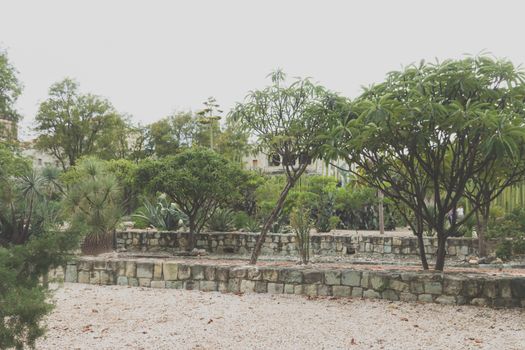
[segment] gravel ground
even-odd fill
[[[134,288],[115,286],[97,286],[67,283],[55,292],[56,309],[48,318],[48,334],[37,345],[37,349],[264,349],[512,349],[525,349],[525,311],[517,309],[493,309],[465,306],[451,306],[353,299],[318,298],[310,299],[299,296],[256,294],[237,295],[183,290]]]

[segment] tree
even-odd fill
[[[220,127],[218,122],[221,118],[218,114],[222,113],[223,111],[219,109],[219,105],[214,97],[210,97],[204,102],[205,108],[197,113],[200,117],[199,116],[198,121],[201,125],[208,125],[209,133],[209,145],[210,149],[214,150],[214,131],[217,130],[220,134]]]
[[[176,154],[187,148],[192,146],[198,129],[197,119],[193,116],[191,112],[177,112],[148,126],[147,135],[147,146],[151,154],[155,154],[158,158]]]
[[[105,163],[95,158],[84,158],[74,167],[70,168],[63,178],[70,188],[64,200],[64,207],[70,215],[70,222],[72,229],[85,235],[82,249],[83,253],[92,255],[109,251],[113,248],[113,233],[122,216],[122,200],[121,189],[114,174],[109,171]]]
[[[285,75],[282,71],[278,70],[271,74],[272,85],[262,90],[250,92],[244,103],[238,104],[232,111],[233,120],[238,121],[243,128],[250,131],[257,138],[259,150],[280,157],[287,179],[286,183],[273,210],[265,221],[250,260],[250,264],[255,264],[259,254],[266,235],[272,224],[281,213],[285,200],[290,190],[296,183],[311,162],[320,156],[321,148],[325,141],[325,132],[328,128],[337,99],[335,95],[327,91],[324,87],[314,84],[308,79],[298,79],[288,86],[285,85]]]
[[[434,64],[411,65],[403,71],[390,73],[385,82],[367,90],[353,104],[350,112],[334,129],[333,157],[343,157],[350,164],[358,165],[348,169],[365,183],[381,191],[392,200],[411,225],[418,239],[423,266],[427,268],[422,238],[424,226],[436,232],[438,241],[435,269],[440,271],[444,268],[447,238],[458,235],[458,230],[478,208],[477,204],[461,218],[447,219],[452,218],[470,182],[484,171],[491,161],[490,153],[495,145],[490,137],[500,132],[505,132],[504,138],[516,145],[522,144],[522,130],[498,126],[515,118],[507,118],[510,114],[518,116],[523,114],[522,104],[510,106],[510,98],[523,101],[523,74],[515,69],[509,61],[495,61],[486,57],[476,57]]]
[[[91,94],[83,94],[78,91],[78,84],[72,80],[68,78],[52,85],[49,91],[49,98],[41,103],[36,118],[36,131],[41,133],[37,140],[36,146],[40,149],[49,152],[59,160],[64,170],[68,167],[76,165],[79,158],[86,155],[96,155],[101,152],[111,152],[108,148],[119,147],[119,142],[122,138],[114,137],[115,133],[120,132],[125,124],[122,118],[115,110],[108,100],[99,97]]]
[[[189,228],[188,250],[192,250],[195,246],[195,235],[199,233],[209,219],[217,209],[235,200],[239,195],[239,186],[245,181],[246,175],[239,167],[231,163],[213,151],[201,148],[195,148],[186,150],[179,154],[154,162],[149,161],[142,164],[138,171],[138,178],[147,181],[151,190],[166,193],[179,208],[181,212],[187,216]]]
[[[0,119],[4,119],[15,122],[19,120],[19,115],[14,106],[14,105],[21,93],[22,89],[21,83],[19,82],[16,69],[10,63],[6,52],[0,49]]]

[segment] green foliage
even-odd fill
[[[508,240],[501,240],[503,241],[499,242],[496,248],[496,257],[497,257],[503,260],[510,260],[512,256],[512,242]]]
[[[489,223],[487,238],[499,241],[496,253],[502,255],[501,258],[511,259],[512,255],[521,254],[525,254],[525,208],[517,208],[502,218],[498,216],[492,219]]]
[[[15,109],[15,104],[22,91],[22,86],[17,76],[17,72],[14,66],[10,63],[6,52],[0,49],[0,116],[1,118],[17,122],[20,116]]]
[[[187,222],[187,216],[180,211],[175,203],[169,203],[165,194],[162,194],[157,197],[156,203],[152,203],[146,198],[144,198],[142,207],[138,209],[136,213],[131,217],[139,223],[144,223],[146,227],[151,226],[159,230],[172,231],[176,231],[180,227],[179,223],[181,220],[183,224]]]
[[[312,222],[310,216],[310,208],[306,207],[303,203],[299,203],[299,205],[293,209],[290,215],[290,220],[291,226],[296,238],[296,245],[301,259],[301,263],[308,264],[310,255],[310,231],[312,226]]]
[[[109,160],[106,164],[107,171],[115,175],[119,186],[122,190],[122,203],[127,214],[131,213],[138,207],[138,199],[140,192],[136,184],[135,177],[137,169],[137,164],[125,159],[119,159],[115,160]]]
[[[210,217],[207,224],[207,228],[211,231],[222,232],[228,232],[234,230],[234,212],[230,209],[224,209],[218,208]]]
[[[64,169],[75,165],[80,157],[87,155],[97,155],[102,158],[122,157],[127,150],[127,142],[129,134],[128,124],[114,109],[110,102],[95,95],[79,93],[77,82],[67,78],[50,86],[48,99],[40,104],[39,110],[36,116],[36,130],[40,133],[36,146],[40,149],[50,153],[60,161]]]
[[[105,163],[95,158],[85,158],[76,166],[71,168],[65,176],[69,183],[69,190],[64,201],[65,208],[70,217],[71,227],[76,231],[82,232],[85,236],[83,247],[83,253],[94,254],[112,250],[112,232],[116,227],[122,216],[121,191],[116,178],[107,168]]]
[[[78,236],[72,232],[53,232],[47,231],[33,236],[26,244],[4,248],[0,247],[0,301],[0,349],[34,347],[36,339],[44,334],[45,328],[43,324],[43,319],[51,310],[53,305],[49,303],[49,292],[39,284],[39,278],[52,268],[65,265],[70,256],[70,252],[76,248],[78,243]],[[47,226],[52,226],[49,222]]]
[[[194,235],[200,231],[208,221],[215,210],[220,207],[229,205],[239,199],[239,187],[246,180],[247,176],[245,172],[216,153],[206,149],[197,148],[187,150],[175,156],[168,157],[153,163],[146,162],[143,166],[139,166],[138,175],[144,179],[150,177],[148,181],[148,188],[152,191],[159,191],[167,194],[171,199],[188,218],[190,234],[190,250],[194,247]]]

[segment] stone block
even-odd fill
[[[191,276],[191,267],[187,265],[179,265],[178,268],[178,275],[177,275],[179,280],[186,280],[190,278]]]
[[[137,287],[139,284],[138,279],[134,277],[128,277],[128,285],[130,286]]]
[[[342,285],[359,287],[361,284],[361,272],[348,270],[349,271],[343,271],[341,274],[341,283]]]
[[[151,281],[150,287],[153,288],[163,289],[166,288],[166,282],[164,281],[155,280]]]
[[[412,293],[419,294],[424,293],[424,287],[423,282],[414,280],[410,282],[410,290]]]
[[[383,299],[394,301],[398,301],[400,299],[398,293],[395,291],[391,289],[387,289],[381,293]]]
[[[496,298],[498,293],[496,281],[487,281],[489,280],[485,281],[483,288],[483,292],[482,294],[486,297],[490,299],[492,299]]]
[[[363,296],[364,298],[375,299],[380,299],[381,297],[381,295],[377,292],[371,289],[370,289],[363,291]]]
[[[480,295],[481,293],[481,287],[482,281],[474,280],[466,280],[468,281],[464,281],[463,288],[463,295],[471,297],[476,297]]]
[[[511,281],[510,285],[511,287],[512,297],[520,299],[525,298],[525,278],[514,277]]]
[[[445,276],[444,281],[443,292],[448,295],[454,295],[456,296],[460,294],[463,288],[463,281],[460,277],[454,276]]]
[[[268,293],[273,294],[282,294],[284,291],[284,284],[282,283],[277,283],[269,282],[267,285],[267,287]]]
[[[92,269],[92,265],[91,261],[82,261],[82,260],[78,262],[78,270],[85,271],[90,271]]]
[[[216,280],[216,268],[213,266],[205,266],[204,269],[204,276],[205,280],[209,281],[213,281]]]
[[[218,291],[222,293],[226,293],[229,292],[228,286],[228,282],[224,281],[219,281],[218,284]]]
[[[217,267],[216,270],[216,276],[217,280],[224,282],[227,282],[229,278],[229,269],[226,267]]]
[[[367,270],[366,272],[362,272],[361,277],[361,287],[366,288],[368,288],[369,284],[370,273]]]
[[[350,296],[352,291],[352,287],[346,286],[345,286],[336,285],[332,286],[332,292],[333,296],[340,297],[348,297]]]
[[[138,278],[138,283],[140,287],[150,287],[151,283],[151,279],[149,278]]]
[[[106,270],[107,268],[107,262],[104,260],[95,260],[93,263],[93,269],[100,270]]]
[[[263,281],[255,281],[255,285],[254,290],[256,293],[267,293],[267,282]]]
[[[258,281],[262,280],[262,273],[259,269],[258,267],[251,267],[247,268],[247,279],[251,280],[255,280]]]
[[[126,263],[125,272],[126,277],[136,277],[136,263],[131,261],[127,261]]]
[[[191,266],[191,278],[194,280],[203,280],[204,278],[204,266],[200,265],[195,265]]]
[[[442,295],[438,297],[437,297],[435,301],[437,303],[442,304],[455,305],[456,303],[456,297],[454,296],[446,295]]]
[[[263,277],[264,280],[270,282],[275,282],[279,281],[279,270],[277,269],[266,269],[262,271]]]
[[[143,263],[137,263],[137,269],[136,274],[139,279],[141,278],[145,278],[150,279],[153,277],[153,268],[154,264],[152,263],[147,263],[141,262]]]
[[[250,293],[255,291],[255,281],[245,280],[241,280],[240,287],[240,292],[243,293]]]
[[[88,284],[90,281],[90,272],[86,271],[82,271],[78,272],[78,283],[83,283]]]
[[[69,282],[76,283],[78,278],[77,264],[67,264],[65,274],[65,282]]]
[[[332,286],[323,284],[318,286],[318,290],[317,291],[319,296],[331,296],[332,294]]]
[[[303,275],[303,279],[305,284],[319,284],[323,283],[323,274],[321,271],[311,270],[309,271],[304,271]]]
[[[370,278],[369,284],[371,288],[377,291],[383,292],[387,287],[388,289],[389,281],[385,276],[384,278],[384,276],[372,275]]]
[[[433,302],[433,298],[431,294],[420,294],[418,297],[418,301],[425,302]]]
[[[284,287],[284,293],[287,294],[294,294],[294,285],[292,284],[285,284]]]
[[[359,298],[363,297],[363,288],[359,287],[352,287],[352,289],[351,296],[354,297],[359,297]]]
[[[217,291],[218,289],[218,283],[215,281],[201,281],[200,284],[200,290],[206,292],[213,291]]]
[[[410,289],[410,287],[408,283],[402,281],[396,280],[390,280],[389,284],[389,288],[396,291],[403,292],[408,292]]]
[[[401,292],[400,295],[400,300],[406,302],[412,302],[417,301],[418,298],[416,294],[414,294],[406,292]]]
[[[301,284],[297,285],[294,285],[294,294],[298,295],[302,295],[304,290],[303,285]]]
[[[161,280],[163,279],[162,272],[162,263],[161,261],[157,261],[154,263],[153,278],[155,280]]]
[[[199,290],[200,285],[200,281],[189,280],[185,280],[183,285],[185,290]]]
[[[282,269],[280,273],[280,281],[285,283],[289,283],[300,284],[303,282],[303,277],[302,272],[297,270],[291,269]]]
[[[92,284],[100,284],[100,272],[98,271],[91,271],[89,276],[89,283]]]
[[[303,287],[303,294],[309,296],[317,296],[318,294],[318,284],[304,284]]]
[[[246,277],[247,269],[243,267],[236,267],[229,270],[229,277],[232,278],[244,278]]]
[[[164,280],[169,281],[174,281],[178,279],[178,269],[179,265],[177,263],[171,262],[165,262],[163,265],[163,272]]]
[[[183,281],[176,281],[168,280],[170,281],[166,281],[166,288],[173,289],[183,289]]]
[[[341,271],[326,271],[325,274],[325,283],[328,285],[340,285],[341,283]]]
[[[424,290],[426,294],[438,294],[438,295],[442,294],[443,290],[442,283],[437,281],[424,281]]]
[[[228,291],[232,293],[239,293],[240,291],[241,280],[236,278],[230,278],[228,281]]]
[[[512,298],[512,292],[510,284],[510,280],[503,280],[499,282],[499,295],[503,298]]]
[[[473,298],[470,303],[471,305],[482,306],[486,306],[487,304],[487,300],[484,298]]]
[[[100,279],[100,284],[106,285],[110,285],[114,284],[113,275],[114,274],[105,270],[101,270],[99,273]]]

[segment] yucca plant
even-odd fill
[[[88,158],[83,160],[71,170],[74,179],[65,198],[64,207],[71,216],[71,225],[74,229],[84,233],[85,237],[82,247],[83,254],[95,254],[110,251],[113,245],[113,232],[119,222],[122,215],[121,198],[121,190],[114,175],[108,172],[101,161],[93,158]]]
[[[212,231],[223,232],[228,232],[234,230],[234,212],[230,209],[224,209],[218,208],[213,214],[208,221],[207,228]]]
[[[182,213],[175,203],[169,203],[165,194],[162,194],[157,197],[157,202],[153,203],[145,197],[143,201],[143,207],[138,210],[133,216],[133,218],[141,220],[159,230],[163,230],[176,231],[180,226],[180,221],[185,225],[187,221],[187,216]]]

